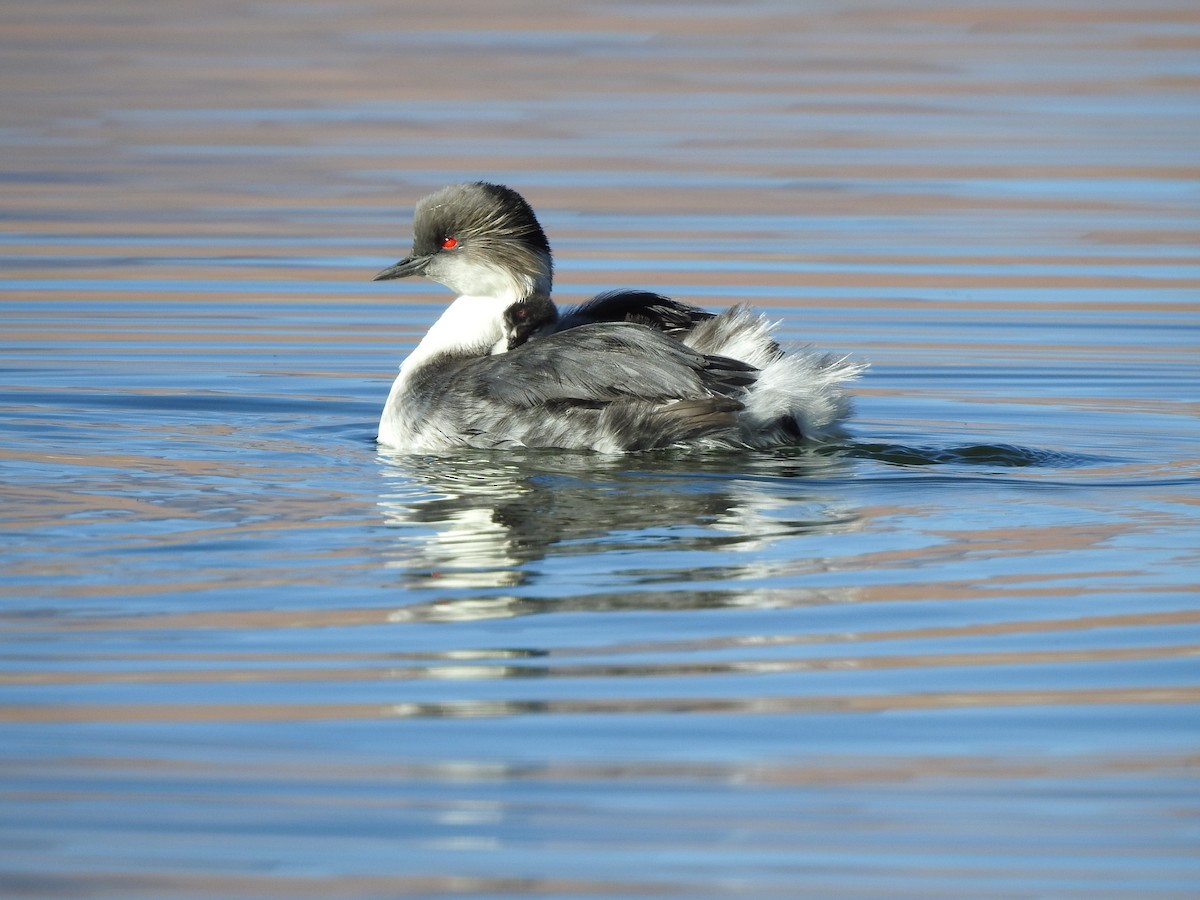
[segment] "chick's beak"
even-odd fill
[[[388,280],[423,274],[428,266],[432,256],[423,256],[414,254],[381,271],[373,277],[373,281]]]

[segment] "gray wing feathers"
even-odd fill
[[[703,355],[650,328],[635,325],[600,323],[546,336],[507,353],[452,361],[440,370],[436,385],[425,382],[423,416],[419,426],[427,444],[468,445],[479,447],[530,446],[622,451],[659,448],[707,437],[726,442],[738,440],[737,412],[744,408],[739,398],[758,375],[757,370],[739,361]]]
[[[503,354],[470,360],[459,370],[463,388],[469,388],[480,400],[530,407],[554,401],[607,402],[626,399],[656,402],[701,398],[713,395],[732,396],[754,381],[755,370],[742,362],[704,355],[651,328],[628,324],[597,323],[550,335]]]

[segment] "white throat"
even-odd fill
[[[463,297],[483,297],[490,296],[498,299],[511,298],[509,302],[527,296],[536,290],[549,293],[552,283],[552,262],[546,254],[539,254],[540,265],[536,274],[528,274],[508,266],[494,264],[478,256],[447,257],[443,254],[437,254],[423,275],[428,278],[444,285]]]

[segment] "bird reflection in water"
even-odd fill
[[[386,524],[400,530],[389,565],[402,574],[402,585],[410,590],[520,589],[520,596],[486,594],[407,605],[392,615],[393,621],[440,621],[509,617],[546,609],[581,609],[758,606],[783,604],[780,588],[732,590],[733,582],[772,576],[778,563],[761,551],[778,541],[795,536],[856,530],[860,517],[852,504],[808,481],[841,469],[846,461],[837,455],[798,452],[776,455],[663,453],[605,458],[583,453],[548,451],[469,452],[446,458],[381,452],[387,488],[379,502]],[[562,562],[570,567],[570,591],[537,592],[558,580],[550,569]],[[753,561],[730,565],[723,553],[754,550]],[[829,569],[828,560],[804,559],[805,571]],[[635,567],[622,568],[615,554],[639,555]],[[661,561],[647,562],[646,554],[661,550]],[[697,553],[722,554],[707,564]]]

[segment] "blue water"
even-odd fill
[[[1200,18],[1188,5],[1017,7],[741,4],[735,17],[716,7],[569,3],[525,18],[480,5],[461,43],[454,12],[271,4],[239,12],[171,2],[97,8],[80,20],[55,7],[17,2],[2,12],[4,197],[0,225],[0,893],[6,897],[1191,897],[1200,889],[1200,516],[1200,181],[1192,161],[1200,130],[1193,80]],[[408,457],[376,448],[373,430],[396,367],[450,297],[436,284],[368,280],[405,251],[412,202],[444,181],[504,179],[535,204],[557,252],[557,292],[567,302],[616,285],[655,288],[715,309],[749,298],[780,323],[780,337],[868,359],[850,439],[836,445],[753,453],[656,453],[614,457],[541,451]]]

